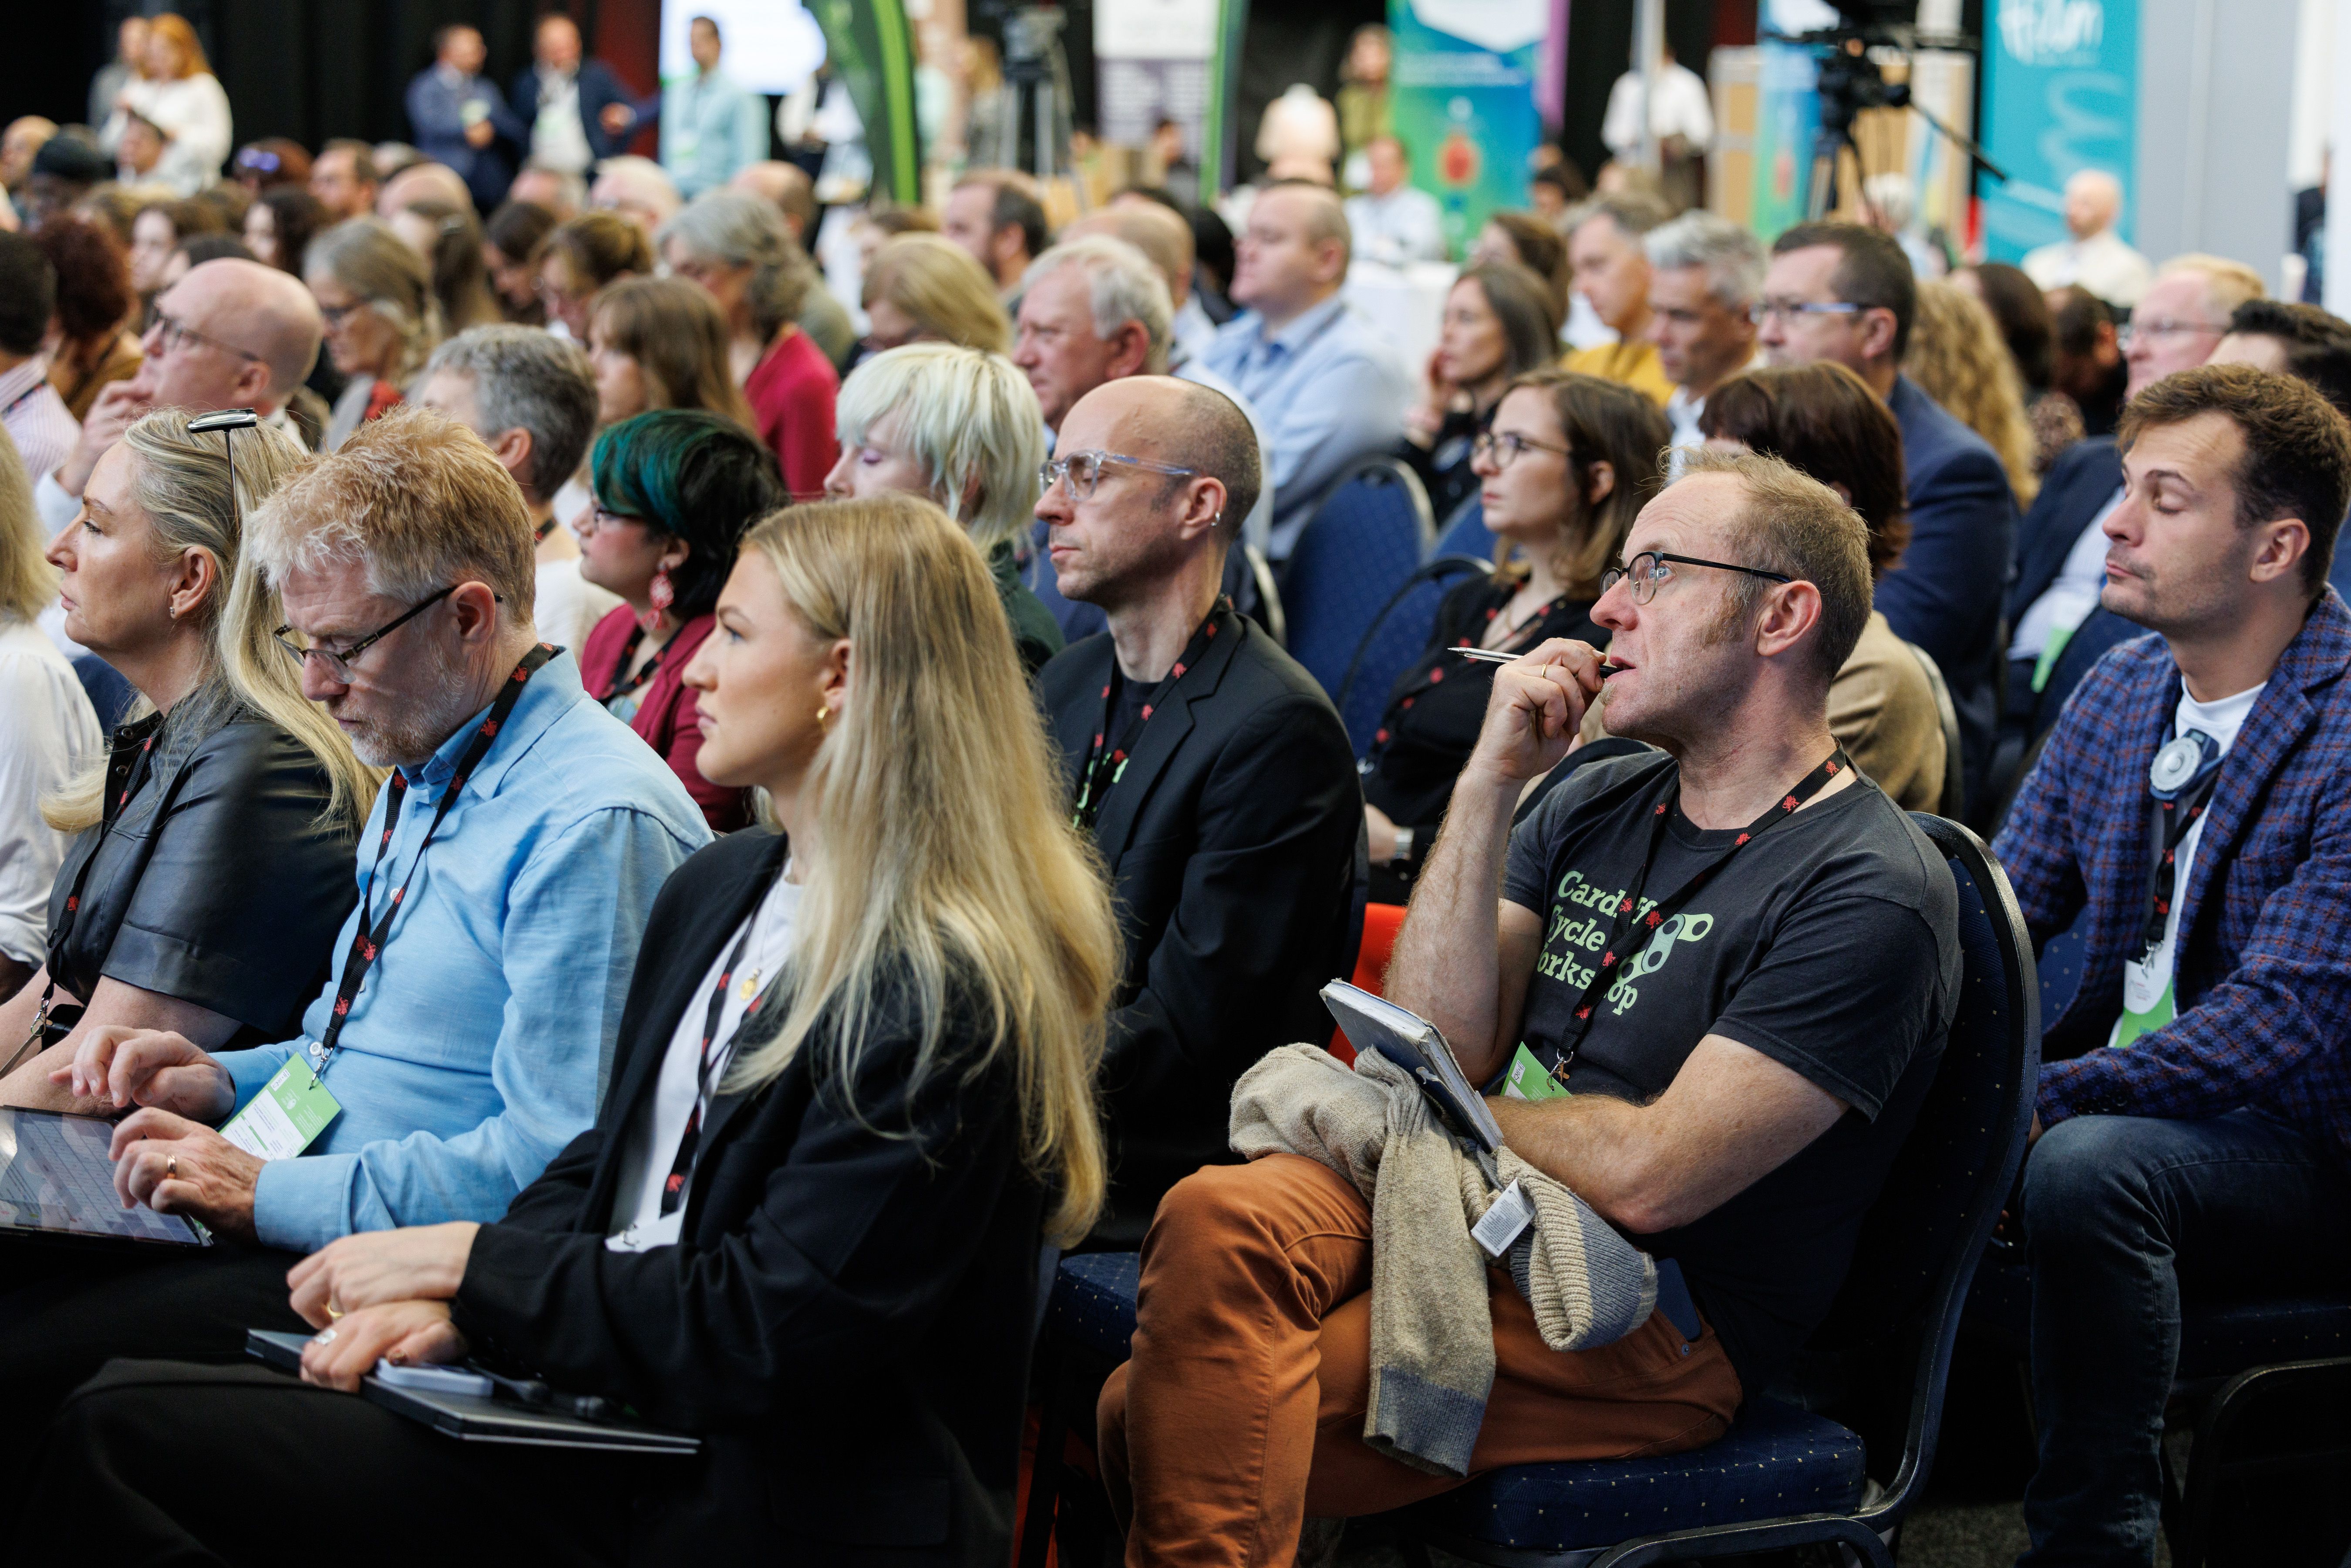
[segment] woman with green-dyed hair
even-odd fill
[[[748,527],[789,503],[789,496],[771,451],[735,421],[699,410],[660,409],[618,422],[597,437],[590,461],[594,503],[575,526],[581,542],[581,576],[623,600],[589,634],[580,658],[586,689],[663,755],[704,810],[714,831],[726,832],[748,824],[752,811],[743,791],[712,784],[695,767],[701,742],[695,693],[682,683],[681,674],[715,627],[714,608]]]

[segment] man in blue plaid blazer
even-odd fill
[[[2153,1563],[2158,1520],[2160,1427],[2178,1356],[2180,1293],[2249,1296],[2341,1289],[2351,1277],[2351,616],[2325,579],[2351,490],[2351,425],[2308,385],[2239,364],[2183,371],[2141,392],[2123,417],[2126,497],[2109,517],[2104,608],[2154,631],[2105,653],[2068,703],[1996,843],[2037,945],[2075,923],[2086,933],[2082,984],[2072,1004],[2048,1026],[2022,1207],[2032,1281],[2032,1362],[2042,1452],[2025,1502],[2032,1565]]]

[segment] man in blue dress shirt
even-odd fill
[[[1909,539],[1900,561],[1876,586],[1876,603],[1898,636],[1929,653],[1949,685],[1958,715],[1969,811],[1977,810],[1998,722],[2002,599],[2014,550],[2018,509],[2003,465],[1986,442],[1899,372],[1916,308],[1916,283],[1908,260],[1890,236],[1853,224],[1797,225],[1776,240],[1757,312],[1759,347],[1774,365],[1834,360],[1859,374],[1895,415],[1903,437]]]
[[[222,1241],[204,1254],[158,1263],[102,1254],[0,1275],[0,1396],[37,1434],[54,1401],[110,1355],[235,1354],[248,1326],[294,1327],[283,1276],[298,1257],[353,1230],[498,1218],[556,1152],[594,1120],[640,942],[659,886],[709,836],[701,813],[661,758],[585,694],[571,654],[544,653],[533,623],[534,545],[519,490],[479,438],[439,412],[412,406],[385,416],[282,489],[247,522],[247,554],[281,594],[289,636],[304,640],[304,689],[336,719],[363,761],[394,768],[359,840],[359,904],[335,939],[332,972],[293,1041],[214,1055],[167,1031],[94,1030],[65,1077],[74,1110],[130,1114],[115,1132],[115,1186],[125,1200],[200,1218]],[[332,1118],[306,1144],[266,1137],[289,1085]]]
[[[1231,298],[1245,309],[1219,331],[1205,362],[1240,390],[1270,427],[1272,448],[1265,456],[1277,503],[1266,552],[1271,560],[1286,560],[1307,520],[1340,476],[1358,460],[1386,451],[1401,438],[1412,376],[1364,315],[1340,298],[1351,258],[1350,233],[1340,200],[1325,188],[1299,181],[1268,186],[1255,200],[1238,244]]]
[[[677,184],[681,196],[689,201],[706,191],[724,188],[738,172],[766,159],[768,150],[768,116],[766,99],[747,90],[719,69],[723,41],[716,20],[698,16],[690,22],[689,48],[696,68],[693,75],[674,80],[665,87],[661,110],[660,161]]]

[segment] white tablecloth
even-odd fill
[[[1450,262],[1419,262],[1401,268],[1361,259],[1351,266],[1343,293],[1348,301],[1362,310],[1395,350],[1416,381],[1424,374],[1429,357],[1437,344],[1445,300],[1458,270]]]

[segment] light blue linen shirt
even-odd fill
[[[709,190],[723,188],[738,170],[766,158],[768,148],[767,103],[763,98],[750,94],[718,69],[671,81],[664,89],[661,110],[660,160],[687,201]]]
[[[1335,296],[1267,336],[1259,314],[1249,310],[1224,325],[1206,358],[1207,366],[1237,385],[1268,423],[1273,439],[1268,468],[1278,498],[1266,552],[1272,559],[1286,559],[1307,519],[1341,473],[1362,458],[1387,451],[1400,440],[1412,390],[1411,374],[1362,312]]]
[[[620,1016],[654,896],[669,873],[711,838],[701,811],[660,756],[584,693],[576,661],[561,653],[533,676],[414,873],[419,846],[482,716],[468,720],[410,780],[405,804],[382,862],[377,908],[405,878],[408,889],[321,1077],[343,1109],[306,1154],[265,1164],[256,1186],[254,1220],[263,1244],[307,1252],[350,1232],[456,1220],[493,1221],[564,1145],[592,1123],[613,1053]],[[362,898],[335,939],[333,974],[303,1019],[304,1039],[220,1055],[243,1107],[287,1058],[324,1034],[367,892],[390,791],[383,792],[361,837],[355,875]]]

